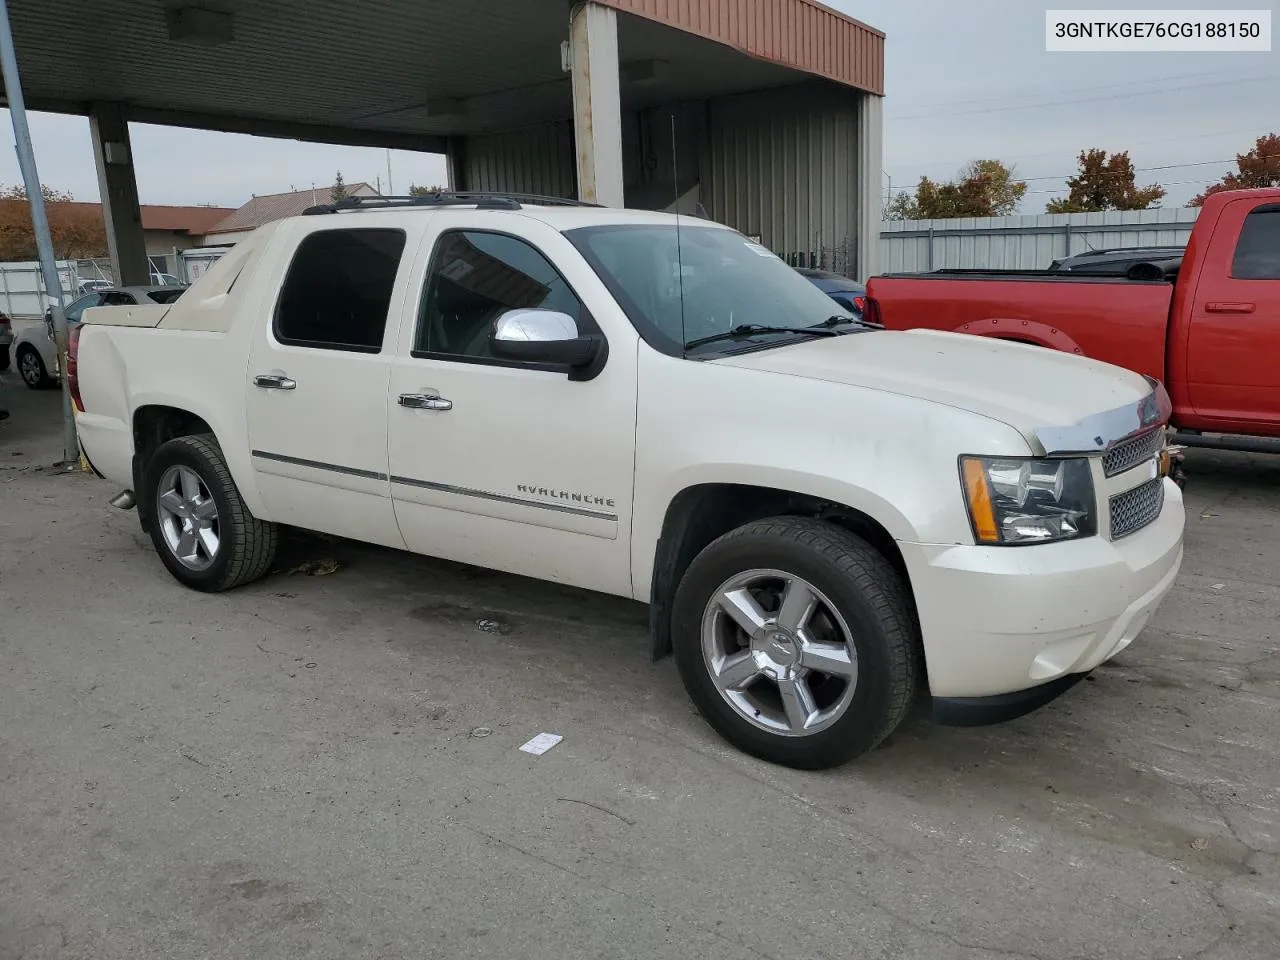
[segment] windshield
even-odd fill
[[[588,260],[648,342],[665,352],[680,355],[687,351],[702,354],[796,342],[816,328],[850,325],[844,329],[860,329],[856,316],[829,297],[766,248],[729,229],[682,221],[678,231],[675,223],[589,227],[566,231],[566,235]]]

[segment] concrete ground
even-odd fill
[[[132,514],[107,507],[115,488],[90,476],[42,469],[58,457],[57,393],[31,394],[8,377],[16,414],[0,435],[0,959],[181,960],[308,958],[937,958],[1228,958],[1276,960],[1280,939],[1280,459],[1195,452],[1190,458],[1188,554],[1179,586],[1137,644],[1059,701],[1015,723],[977,730],[935,728],[918,715],[874,755],[832,773],[808,774],[767,766],[728,749],[692,711],[670,662],[648,662],[644,609],[625,602],[347,543],[299,540],[283,563],[337,559],[330,576],[281,571],[250,587],[213,597],[182,590],[164,571]],[[542,730],[565,740],[540,758],[516,749]]]

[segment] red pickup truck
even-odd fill
[[[889,274],[869,280],[864,320],[897,330],[925,327],[1012,340],[1100,359],[1163,381],[1174,403],[1173,423],[1185,445],[1278,451],[1276,443],[1251,438],[1280,437],[1280,188],[1220,192],[1206,199],[1183,256],[1138,262],[1113,275],[1084,275],[1051,271],[943,270],[925,274]]]

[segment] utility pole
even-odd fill
[[[54,334],[61,383],[64,427],[63,438],[63,464],[70,465],[80,462],[80,455],[67,371],[68,334],[62,288],[59,276],[26,114],[8,8],[6,0],[0,0],[0,63],[6,96],[14,130],[15,147],[31,211],[34,235],[46,293],[53,299],[52,310]]]
[[[386,156],[388,180],[388,195],[394,196],[394,189],[392,179],[392,173],[390,149],[386,148]]]

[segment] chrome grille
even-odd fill
[[[1103,462],[1105,476],[1111,477],[1134,467],[1158,454],[1165,444],[1165,433],[1162,427],[1119,443],[1104,455]]]
[[[1111,539],[1116,540],[1134,533],[1154,521],[1160,514],[1165,499],[1163,478],[1158,477],[1135,488],[1109,498]]]

